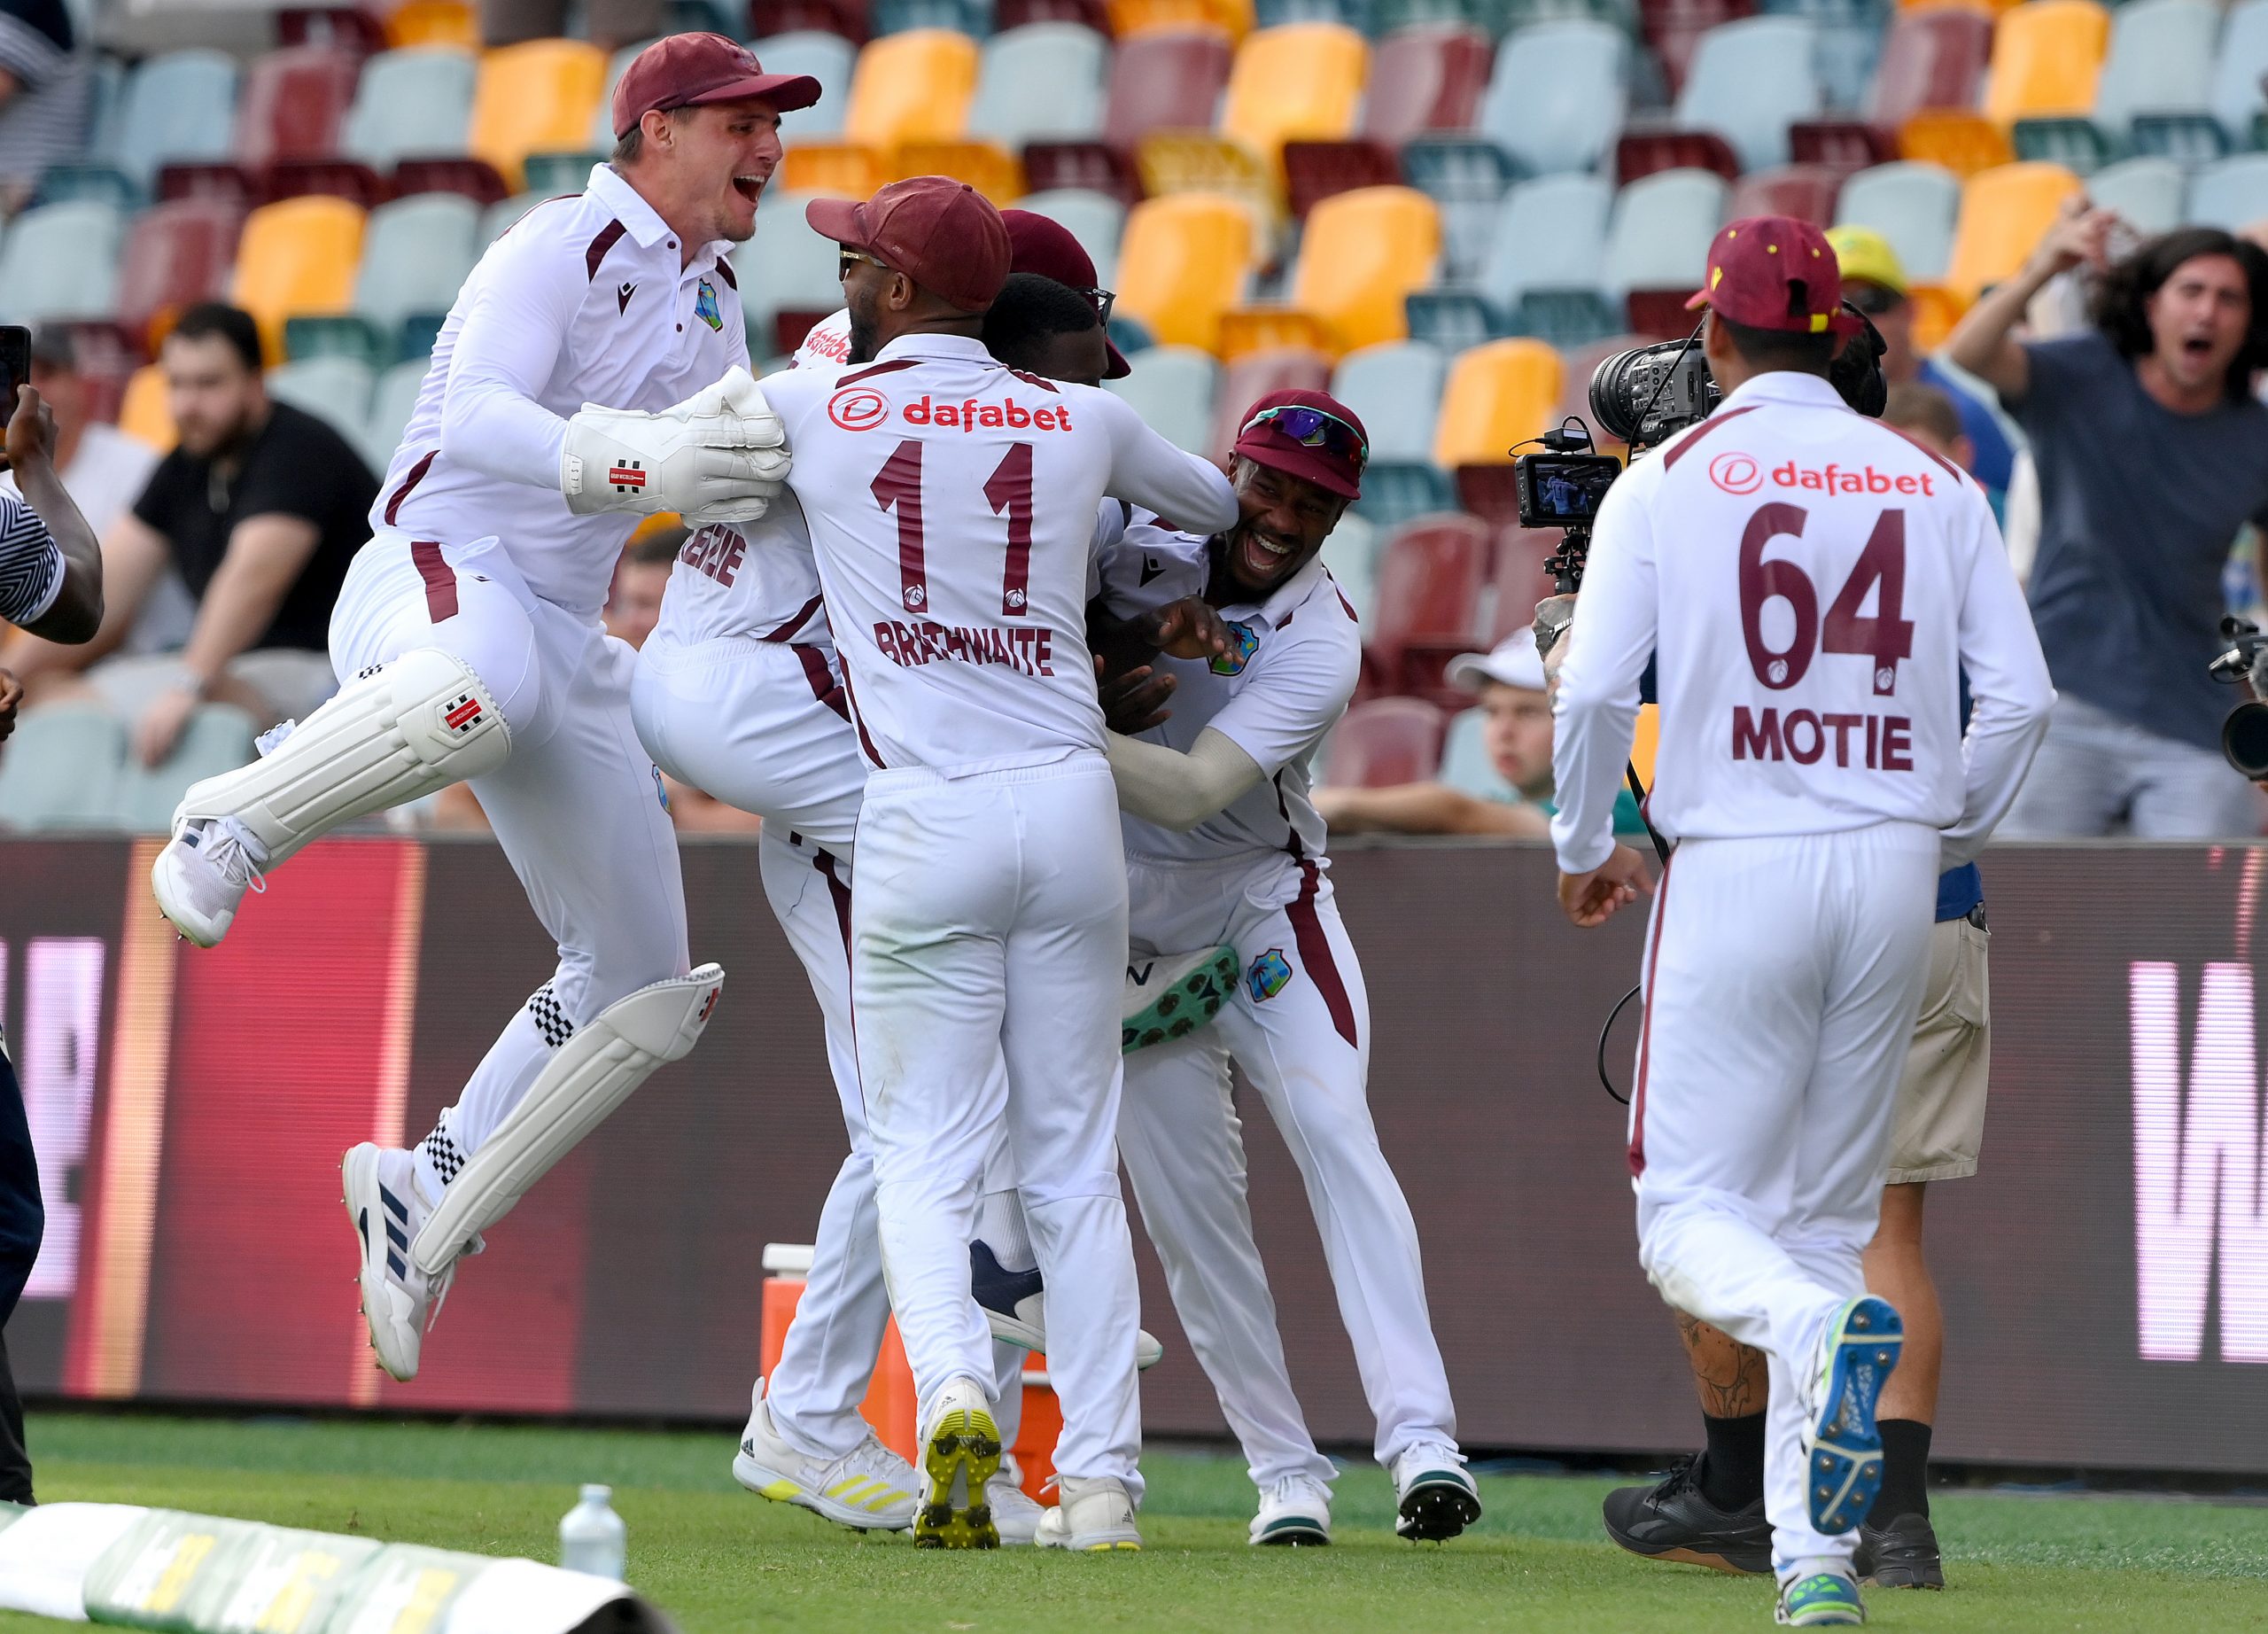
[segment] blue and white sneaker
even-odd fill
[[[1775,1623],[1790,1626],[1847,1626],[1865,1623],[1866,1615],[1856,1580],[1847,1574],[1825,1572],[1797,1576],[1780,1588],[1775,1615]]]
[[[1004,1270],[990,1246],[980,1240],[971,1242],[972,1289],[996,1341],[1042,1354],[1046,1350],[1042,1274],[1037,1267],[1019,1272]],[[1137,1341],[1137,1370],[1147,1370],[1163,1358],[1163,1343],[1146,1330],[1139,1330]]]
[[[1811,1523],[1822,1534],[1835,1535],[1851,1531],[1868,1515],[1883,1480],[1882,1444],[1876,1417],[1876,1403],[1902,1351],[1903,1332],[1900,1314],[1884,1300],[1869,1296],[1849,1301],[1832,1318],[1822,1338],[1819,1366],[1812,1394],[1813,1412],[1801,1437],[1806,1461],[1806,1498]]]
[[[417,1376],[423,1335],[454,1279],[455,1261],[436,1277],[429,1278],[410,1261],[408,1249],[432,1209],[417,1187],[414,1154],[365,1142],[350,1148],[341,1163],[344,1201],[361,1249],[360,1288],[372,1348],[380,1366],[395,1380],[407,1382]]]

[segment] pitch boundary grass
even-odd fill
[[[1089,1558],[1014,1550],[989,1555],[932,1554],[882,1534],[862,1538],[742,1492],[729,1479],[730,1434],[35,1413],[30,1433],[43,1498],[144,1503],[501,1554],[552,1558],[557,1524],[582,1481],[609,1481],[630,1529],[632,1581],[692,1633],[897,1634],[898,1630],[983,1630],[987,1634],[1247,1634],[1456,1630],[1754,1630],[1771,1627],[1769,1591],[1762,1583],[1635,1560],[1604,1541],[1596,1504],[1615,1480],[1593,1476],[1483,1475],[1487,1516],[1478,1531],[1446,1547],[1414,1547],[1392,1537],[1389,1483],[1374,1467],[1349,1467],[1338,1484],[1336,1544],[1328,1550],[1254,1550],[1244,1543],[1252,1489],[1232,1459],[1153,1451],[1141,1556]],[[2162,1499],[1962,1493],[1935,1500],[1954,1587],[1944,1595],[1870,1593],[1874,1625],[1918,1630],[2268,1630],[2268,1507]],[[0,1634],[58,1625],[0,1613]]]

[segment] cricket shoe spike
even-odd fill
[[[920,1436],[922,1490],[913,1528],[917,1548],[990,1549],[1001,1542],[989,1504],[988,1484],[998,1473],[1003,1450],[987,1393],[975,1381],[963,1377],[951,1380],[941,1389]]]
[[[1046,1350],[1042,1274],[1037,1268],[1014,1272],[1003,1269],[990,1245],[980,1240],[971,1243],[972,1283],[974,1295],[986,1316],[994,1340],[1028,1350],[1043,1353]],[[1154,1366],[1164,1356],[1162,1342],[1146,1330],[1138,1330],[1136,1364],[1138,1371]]]
[[[1124,1482],[1115,1476],[1085,1477],[1062,1476],[1053,1482],[1059,1495],[1059,1505],[1044,1512],[1034,1540],[1037,1545],[1084,1552],[1138,1552],[1142,1547],[1134,1504]]]
[[[1236,989],[1240,962],[1234,946],[1223,945],[1207,950],[1137,960],[1129,963],[1122,1003],[1122,1053],[1128,1054],[1173,1039],[1184,1038],[1209,1023]]]
[[[764,1397],[765,1382],[759,1379],[755,1386],[750,1414],[732,1465],[738,1483],[764,1498],[803,1507],[836,1524],[859,1530],[903,1531],[913,1523],[920,1478],[908,1462],[884,1446],[872,1432],[850,1452],[832,1459],[803,1452],[780,1435]]]
[[[1833,1536],[1860,1526],[1879,1492],[1884,1469],[1876,1406],[1903,1349],[1902,1319],[1884,1300],[1869,1296],[1848,1301],[1830,1319],[1822,1336],[1808,1416],[1800,1438],[1806,1459],[1806,1490],[1810,1520],[1820,1533]]]
[[[1397,1497],[1396,1536],[1414,1541],[1444,1541],[1457,1536],[1480,1518],[1481,1506],[1476,1485],[1465,1469],[1463,1454],[1447,1443],[1413,1443],[1394,1460],[1393,1474]]]
[[[1001,1545],[1029,1545],[1035,1542],[1037,1530],[1048,1510],[1023,1491],[1021,1469],[1014,1453],[1003,1453],[998,1474],[988,1484],[988,1498]]]
[[[372,1348],[383,1370],[404,1383],[416,1377],[423,1334],[446,1296],[456,1269],[454,1259],[435,1275],[421,1271],[409,1257],[408,1245],[431,1209],[417,1187],[415,1155],[364,1142],[351,1148],[341,1162],[345,1203],[361,1252],[360,1289]]]

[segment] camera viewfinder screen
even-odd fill
[[[1595,517],[1604,493],[1619,474],[1619,463],[1609,455],[1535,455],[1526,467],[1524,524],[1532,526],[1562,526],[1582,523]]]

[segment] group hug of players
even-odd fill
[[[752,380],[731,262],[781,157],[779,118],[821,95],[719,35],[678,35],[641,53],[614,94],[615,152],[581,194],[541,205],[488,250],[452,309],[331,623],[339,693],[252,765],[191,788],[152,873],[160,907],[189,940],[214,945],[262,874],[339,824],[469,780],[561,959],[415,1148],[354,1148],[342,1165],[372,1347],[389,1373],[415,1377],[428,1318],[485,1231],[656,1067],[695,1047],[725,976],[694,963],[661,771],[762,817],[762,883],[818,1000],[851,1148],[823,1208],[807,1289],[734,1459],[743,1485],[855,1528],[909,1529],[921,1545],[1138,1549],[1141,1333],[1122,1162],[1177,1306],[1259,1488],[1254,1544],[1327,1543],[1332,1477],[1293,1395],[1248,1211],[1231,1061],[1265,1101],[1303,1177],[1408,1538],[1452,1538],[1480,1516],[1427,1311],[1416,1226],[1367,1111],[1367,995],[1331,889],[1306,764],[1355,691],[1362,633],[1318,552],[1360,486],[1369,447],[1358,417],[1323,393],[1275,392],[1250,406],[1217,463],[1175,449],[1098,383],[1122,371],[1091,264],[1063,229],[934,176],[806,209],[840,251],[844,310],[812,331],[790,370]],[[1894,1093],[1929,977],[1933,880],[1982,844],[2036,743],[2047,681],[1982,496],[1956,474],[1925,504],[1747,494],[1721,454],[1919,469],[1933,456],[1845,408],[1800,361],[1838,335],[1833,254],[1809,228],[1767,218],[1720,236],[1705,289],[1725,408],[1612,492],[1559,674],[1562,899],[1577,924],[1596,923],[1651,886],[1607,817],[1644,668],[1658,667],[1664,732],[1652,821],[1679,844],[1655,910],[1631,1143],[1645,1268],[1673,1306],[1767,1358],[1771,1409],[1755,1416],[1752,1494],[1712,1427],[1713,1486],[1682,1477],[1609,1509],[1618,1539],[1645,1552],[1777,1575],[1783,1622],[1855,1622],[1858,1576],[1922,1581],[1916,1538],[1859,1528],[1884,1478],[1876,1405],[1903,1343],[1899,1314],[1860,1278],[1884,1182]],[[1734,761],[1723,727],[1736,702],[1907,719],[1903,765]],[[636,655],[599,626],[615,559],[643,514],[689,528],[655,634]],[[1025,1352],[1044,1348],[1063,1415],[1053,1506],[1026,1497],[1012,1458]],[[920,1397],[917,1463],[882,1447],[858,1411],[894,1313]],[[1743,372],[1744,343],[1797,359]]]

